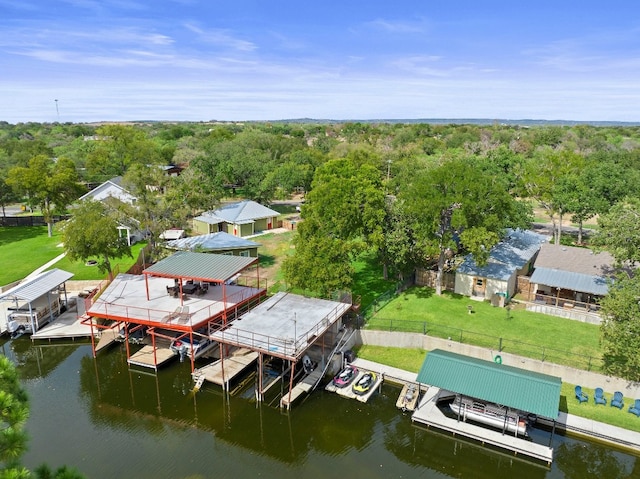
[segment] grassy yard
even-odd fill
[[[80,261],[70,261],[66,256],[53,265],[52,268],[58,268],[75,274],[72,280],[101,280],[106,278],[106,273],[101,272],[96,265],[88,265],[84,262]],[[120,258],[113,259],[111,263],[114,270],[118,264],[121,272],[124,273],[136,262],[142,248],[146,246],[147,242],[140,242],[135,244],[131,248],[132,258],[127,256]]]
[[[601,366],[600,335],[599,326],[526,311],[523,307],[501,308],[493,307],[489,303],[472,301],[465,297],[450,293],[437,296],[431,288],[415,287],[402,293],[379,310],[367,323],[368,328],[385,330],[417,332],[520,355],[579,368],[598,371]],[[469,306],[473,310],[469,315]]]
[[[627,429],[640,432],[640,419],[626,411],[635,398],[626,398],[624,408],[620,410],[610,406],[612,394],[606,392],[607,406],[595,405],[593,398],[594,393],[592,389],[582,388],[589,397],[589,401],[581,404],[576,399],[574,393],[575,385],[562,382],[560,405],[560,411]],[[428,351],[417,349],[409,349],[363,345],[354,349],[358,357],[405,370],[418,373]]]
[[[53,237],[49,238],[47,234],[47,226],[40,227],[0,227],[0,256],[3,266],[0,270],[0,285],[5,285],[21,279],[64,252],[61,233],[54,229]],[[104,279],[105,274],[99,272],[97,266],[85,266],[84,262],[72,262],[64,258],[53,266],[75,274],[72,280],[83,280]],[[121,263],[121,271],[125,271],[136,261],[138,252],[145,244],[137,244],[132,247],[133,259],[126,257],[113,260],[114,265]]]
[[[60,232],[54,230],[54,236],[49,238],[47,234],[47,226],[40,227],[0,227],[0,256],[3,266],[0,270],[0,285],[5,285],[21,279],[28,275],[35,269],[46,263],[62,253],[64,249],[60,246],[62,239]]]

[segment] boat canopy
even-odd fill
[[[509,407],[555,420],[559,410],[561,379],[550,375],[529,371],[495,362],[478,359],[442,350],[435,349],[428,353],[417,377],[418,382],[482,400]]]

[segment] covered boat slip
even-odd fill
[[[342,302],[306,297],[281,291],[237,319],[226,324],[211,326],[209,336],[218,343],[251,351],[257,354],[258,364],[257,396],[261,401],[265,390],[272,385],[267,384],[263,375],[263,365],[266,359],[279,358],[288,362],[287,377],[283,374],[281,379],[288,382],[288,390],[282,396],[291,398],[284,403],[293,403],[294,378],[301,372],[296,366],[306,354],[318,362],[313,371],[306,371],[300,382],[314,382],[309,388],[301,387],[296,390],[295,396],[313,389],[323,374],[336,343],[341,319],[351,308],[351,302]],[[223,357],[219,367],[226,368],[228,360]]]
[[[508,433],[504,427],[502,432],[466,423],[459,413],[457,419],[448,418],[437,407],[436,402],[442,398],[440,390],[451,391],[454,395],[463,396],[498,405],[505,411],[504,424],[507,424],[509,409],[532,415],[548,418],[555,423],[559,409],[561,382],[560,378],[461,355],[441,350],[433,350],[428,353],[416,380],[429,386],[428,392],[412,416],[412,420],[428,425],[433,425],[452,432],[457,433],[551,463],[553,456],[553,449],[518,437],[514,434]]]
[[[205,330],[214,322],[223,324],[236,317],[242,312],[257,304],[266,293],[266,288],[259,287],[259,279],[249,276],[241,276],[249,268],[254,267],[257,274],[257,258],[252,258],[202,253],[179,252],[147,268],[142,275],[120,274],[108,286],[93,303],[87,311],[89,325],[97,330],[113,329],[112,325],[101,324],[103,319],[118,322],[118,328],[128,328],[131,324],[149,327],[149,332],[161,329],[186,334]],[[155,368],[175,355],[163,341],[152,342],[150,346],[130,357],[130,363]],[[254,286],[239,285],[240,281]]]
[[[42,325],[51,321],[60,314],[63,306],[67,307],[67,295],[64,283],[72,277],[72,273],[55,268],[28,279],[0,294],[0,301],[5,302],[5,315],[2,330],[14,333],[21,331],[31,333],[37,331]]]
[[[504,434],[499,431],[490,429],[446,416],[437,405],[443,394],[451,396],[451,394],[436,387],[429,387],[412,416],[412,421],[423,425],[435,427],[449,432],[455,435],[461,435],[484,444],[488,444],[551,464],[553,458],[553,448],[509,434]]]

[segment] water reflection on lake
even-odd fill
[[[89,345],[64,345],[32,344],[30,339],[21,338],[3,345],[4,353],[17,363],[30,397],[31,405],[29,452],[23,457],[27,467],[33,468],[45,461],[55,468],[64,464],[75,466],[89,478],[169,478],[250,477],[275,478],[302,477],[306,479],[343,477],[354,478],[394,478],[532,479],[555,478],[580,479],[607,479],[640,478],[640,463],[636,457],[604,446],[556,436],[556,460],[550,468],[443,434],[413,426],[409,418],[394,407],[399,388],[386,386],[366,404],[318,390],[288,413],[266,404],[257,405],[250,393],[243,397],[227,397],[216,387],[206,386],[196,395],[191,394],[190,365],[176,361],[162,368],[156,376],[145,369],[129,369],[123,347],[119,345],[93,359]]]

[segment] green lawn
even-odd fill
[[[40,227],[0,227],[0,256],[2,263],[0,270],[0,285],[5,285],[21,279],[28,275],[35,269],[45,264],[63,252],[63,248],[60,246],[62,239],[60,232],[54,229],[54,235],[50,239],[47,235],[47,226]]]
[[[52,268],[58,268],[75,274],[72,280],[101,280],[106,278],[106,273],[100,271],[96,265],[87,266],[85,262],[79,261],[70,261],[66,256],[53,265]],[[111,262],[114,271],[119,264],[119,271],[122,273],[126,272],[136,261],[142,248],[146,246],[147,242],[140,242],[133,245],[131,248],[133,258],[126,256],[122,258],[114,258]]]
[[[595,405],[593,398],[593,390],[586,388],[582,389],[589,397],[589,401],[581,404],[576,399],[574,393],[575,385],[562,382],[559,410],[563,412],[631,430],[640,432],[640,419],[627,411],[635,398],[626,398],[624,407],[620,410],[610,406],[612,394],[606,392],[607,406]],[[356,355],[361,358],[390,366],[417,373],[420,369],[428,351],[417,349],[409,349],[363,345],[355,349]]]
[[[64,252],[61,233],[55,229],[53,237],[49,238],[47,234],[47,226],[40,227],[0,227],[0,257],[3,266],[0,270],[0,285],[5,285],[21,279]],[[75,274],[72,280],[82,280],[105,279],[105,274],[99,272],[97,266],[85,266],[84,262],[70,262],[66,257],[52,266]],[[114,266],[119,263],[121,271],[126,271],[136,261],[139,250],[145,245],[140,242],[132,247],[133,259],[127,257],[116,259],[112,262]]]
[[[450,293],[438,297],[431,288],[414,287],[394,298],[367,321],[367,328],[400,331],[418,332],[511,353],[588,370],[598,370],[601,366],[600,333],[599,326],[526,311],[523,307],[497,308],[486,302],[471,301],[466,297]],[[469,305],[473,311],[469,315]]]
[[[396,283],[395,281],[385,280],[382,277],[382,267],[379,263],[377,257],[372,252],[364,252],[353,264],[355,271],[354,281],[352,289],[354,300],[360,299],[361,305],[365,308],[372,303],[378,297],[382,294],[394,288]]]

